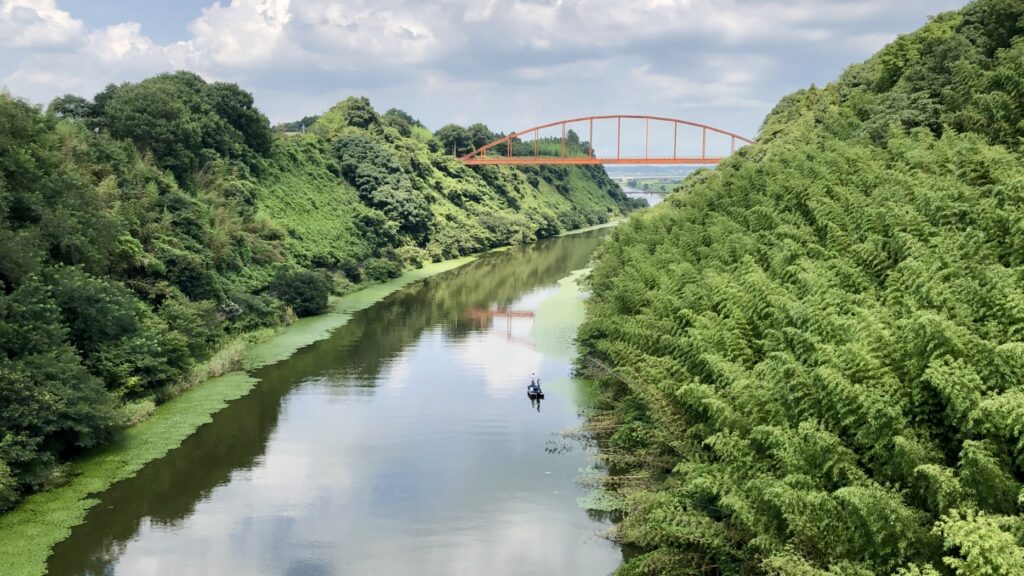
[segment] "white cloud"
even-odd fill
[[[395,9],[388,8],[385,3],[358,0],[339,3],[321,0],[311,0],[295,6],[296,26],[295,41],[310,58],[324,69],[348,69],[376,64],[396,65],[423,62],[438,54],[443,46],[436,31],[445,22],[437,15],[437,10],[427,3],[410,5]]]
[[[674,104],[680,108],[710,107],[761,108],[771,104],[757,95],[757,86],[774,71],[777,65],[775,61],[765,56],[735,54],[729,55],[711,54],[704,57],[701,68],[689,74],[675,71],[669,72],[656,71],[649,63],[630,69],[630,86],[656,100]]]
[[[190,48],[212,63],[227,67],[245,67],[269,60],[283,43],[287,26],[291,18],[289,0],[231,0],[230,5],[224,6],[217,2],[202,11],[202,15],[191,23],[190,30],[194,34]]]
[[[126,22],[91,32],[87,39],[86,52],[93,55],[106,63],[121,61],[131,58],[141,57],[158,49],[150,39],[142,35],[140,24],[133,22]]]
[[[913,30],[931,13],[957,7],[965,0],[905,0],[897,5],[885,0],[461,0],[221,0],[196,13],[182,39],[158,43],[143,32],[163,22],[120,22],[89,26],[50,0],[0,0],[0,45],[5,47],[0,79],[13,93],[42,103],[67,90],[90,96],[109,82],[135,81],[160,72],[186,68],[211,79],[233,80],[255,93],[258,105],[278,121],[320,112],[338,98],[353,94],[369,95],[379,107],[403,106],[434,128],[448,122],[485,121],[502,130],[587,113],[648,113],[673,116],[691,114],[751,134],[775,100],[794,89],[830,80],[848,64],[864,58],[898,33]]]
[[[618,47],[670,38],[680,39],[698,37],[716,43],[740,44],[755,41],[822,41],[834,35],[829,25],[847,25],[874,16],[885,7],[880,1],[800,0],[787,2],[743,2],[739,0],[654,0],[627,2],[619,0],[559,0],[544,5],[533,2],[488,3],[471,9],[464,18],[468,22],[491,22],[510,30],[505,40],[521,46],[539,46],[545,48],[593,46]]]
[[[73,19],[68,12],[58,9],[54,0],[1,0],[0,5],[0,44],[21,48],[52,48],[69,44],[80,37],[84,29],[84,24],[79,20]]]
[[[498,0],[488,0],[481,2],[476,2],[468,6],[463,16],[463,21],[469,23],[483,22],[488,20],[493,16],[494,11],[498,4]]]
[[[592,78],[607,75],[618,71],[610,69],[608,59],[585,59],[576,61],[546,66],[524,66],[515,68],[511,72],[511,76],[516,79],[536,82],[563,79],[567,77],[585,78]]]

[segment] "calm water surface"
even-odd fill
[[[485,256],[482,260],[410,287],[361,312],[329,338],[255,374],[263,381],[252,393],[230,405],[180,447],[104,493],[83,524],[55,549],[48,568],[53,575],[188,575],[483,574],[487,576],[535,574],[607,574],[621,562],[619,549],[596,535],[607,527],[578,507],[580,470],[590,465],[590,454],[585,449],[550,450],[565,444],[558,433],[578,425],[579,385],[567,379],[570,369],[567,360],[546,356],[532,346],[530,318],[481,322],[466,318],[471,308],[533,310],[556,290],[556,281],[585,265],[607,231],[597,231]],[[532,370],[550,383],[539,412],[525,396],[525,385]]]

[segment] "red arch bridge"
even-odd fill
[[[581,117],[553,122],[514,132],[478,148],[460,158],[465,165],[537,165],[552,164],[575,165],[614,164],[683,164],[700,165],[716,164],[736,150],[738,146],[753,143],[750,139],[731,132],[703,124],[672,118],[641,115],[603,115]],[[635,125],[639,120],[643,125],[643,155],[622,155],[623,120]],[[594,134],[595,122],[606,131],[613,125],[615,134],[614,154],[597,155]],[[588,137],[586,141],[580,141],[574,128],[581,128]],[[671,154],[669,155],[667,131],[671,128]],[[652,139],[652,130],[659,133]]]

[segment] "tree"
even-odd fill
[[[253,165],[256,159],[270,153],[271,133],[268,120],[253,105],[252,95],[232,84],[220,83],[207,84],[200,76],[187,72],[179,72],[172,74],[163,74],[135,84],[111,85],[94,98],[95,126],[108,131],[113,137],[131,140],[142,150],[151,152],[160,166],[173,172],[182,185],[188,184],[191,176],[208,162],[219,157],[234,159]]]
[[[407,137],[411,136],[413,127],[423,127],[423,125],[404,111],[396,108],[391,108],[384,113],[381,117],[382,123],[386,126],[392,127],[399,131],[402,136]]]
[[[63,119],[74,119],[81,120],[93,117],[94,112],[93,103],[82,97],[70,94],[68,94],[55,98],[48,106],[47,113]]]
[[[9,507],[18,492],[37,487],[47,480],[62,456],[91,447],[109,438],[118,423],[112,398],[105,393],[102,382],[88,373],[74,350],[65,343],[67,333],[61,322],[60,310],[50,298],[48,288],[34,276],[8,295],[0,294],[0,510]]]
[[[449,124],[440,128],[434,133],[434,137],[439,143],[443,151],[448,154],[452,154],[459,156],[472,152],[474,148],[471,136],[465,128],[455,124]]]
[[[313,270],[282,270],[278,271],[268,290],[292,308],[296,315],[301,317],[323,313],[328,309],[328,299],[332,286],[332,281],[330,275],[323,271]]]
[[[491,131],[484,123],[475,123],[466,128],[466,135],[473,149],[479,148],[497,139],[499,136]]]

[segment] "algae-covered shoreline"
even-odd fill
[[[120,441],[72,463],[69,483],[28,497],[16,508],[0,516],[0,556],[12,576],[37,576],[45,574],[47,560],[54,546],[66,538],[73,527],[83,522],[89,510],[99,501],[96,496],[119,481],[132,477],[144,466],[176,448],[229,403],[249,393],[260,381],[249,374],[261,368],[287,359],[300,349],[328,337],[332,331],[345,325],[354,313],[369,307],[408,285],[454,269],[476,260],[484,253],[425,265],[388,282],[372,285],[332,301],[330,310],[324,314],[300,319],[267,338],[247,344],[239,369],[198,383],[157,408],[149,418],[125,430]],[[564,305],[578,297],[576,281],[585,270],[579,270],[560,281],[561,289],[544,307],[551,313],[553,307],[565,312]],[[564,329],[554,331],[561,335],[571,334],[580,320],[581,309],[568,320],[562,313],[538,314],[538,321],[546,317]],[[558,356],[572,355],[572,336],[549,344],[560,349]],[[619,224],[622,219],[608,223],[566,232],[563,236],[583,233]],[[561,326],[567,319],[572,326]]]
[[[144,421],[125,430],[120,441],[71,464],[70,481],[62,486],[29,496],[14,509],[0,516],[0,555],[5,566],[4,576],[36,576],[46,573],[46,562],[54,545],[66,538],[73,527],[83,522],[87,512],[98,502],[96,495],[121,480],[132,477],[145,465],[177,447],[230,402],[247,394],[259,381],[247,374],[254,370],[286,359],[299,349],[327,337],[334,330],[346,324],[353,314],[372,305],[409,284],[455,269],[477,259],[478,255],[434,263],[412,270],[389,282],[373,285],[335,300],[329,311],[321,315],[300,319],[267,339],[252,345],[247,349],[239,370],[205,381],[173,398],[159,407]]]

